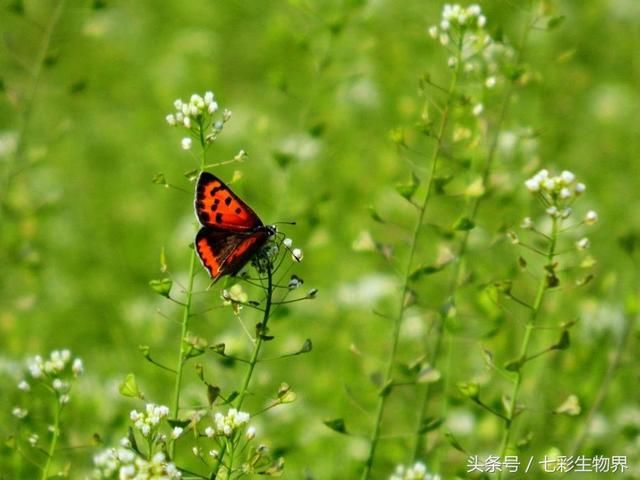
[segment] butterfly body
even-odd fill
[[[227,185],[211,173],[202,172],[198,179],[196,187],[195,208],[196,215],[202,227],[196,235],[195,248],[203,265],[208,271],[211,277],[216,280],[225,275],[236,275],[251,258],[257,254],[275,232],[274,227],[264,225],[255,212],[235,194],[231,190]]]

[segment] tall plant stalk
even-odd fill
[[[4,203],[8,194],[11,181],[14,174],[14,167],[19,162],[24,149],[26,132],[30,123],[33,106],[35,98],[47,56],[55,29],[61,17],[67,0],[60,0],[55,6],[52,14],[48,22],[44,28],[42,39],[35,60],[31,76],[31,80],[28,85],[23,104],[17,123],[17,128],[16,143],[13,155],[10,155],[5,166],[4,176],[2,188],[0,188],[0,221],[4,213]]]
[[[500,134],[508,113],[515,88],[515,84],[511,81],[503,98],[498,119],[493,128],[493,134],[482,170],[481,184],[484,191],[488,188],[489,178],[492,171],[497,149]],[[466,254],[469,240],[472,230],[465,230],[456,253],[447,295],[447,301],[455,306],[456,297],[464,258]],[[415,441],[412,458],[412,462],[418,460],[424,449],[425,433],[421,430],[428,415],[428,407],[432,394],[431,384],[427,384],[424,389],[419,408],[419,414],[416,425]],[[430,365],[435,368],[439,359],[444,335],[446,318],[441,317],[435,331],[435,338],[433,352],[430,359]],[[519,64],[530,32],[535,21],[529,21],[523,31],[516,54],[515,65]],[[473,198],[469,211],[468,218],[474,223],[485,195]]]
[[[394,321],[392,336],[392,344],[387,363],[382,390],[380,391],[375,415],[374,426],[370,441],[369,451],[362,474],[361,479],[365,480],[370,478],[373,464],[380,436],[382,420],[388,396],[391,389],[399,339],[402,322],[407,306],[407,297],[409,290],[410,279],[413,269],[415,255],[419,237],[421,232],[428,204],[432,194],[435,176],[442,148],[443,139],[447,126],[460,71],[462,48],[462,38],[457,46],[456,64],[447,93],[446,102],[441,114],[440,121],[436,136],[436,140],[430,160],[431,166],[428,181],[423,199],[418,208],[418,214],[410,244],[410,248],[402,283],[402,287],[398,311]]]
[[[262,321],[257,329],[256,335],[252,352],[241,388],[235,407],[240,410],[249,391],[249,387],[265,340],[264,335],[266,334],[268,323],[271,313],[271,308],[273,301],[273,294],[274,290],[272,265],[269,263],[266,270],[267,278],[265,306]],[[227,452],[227,443],[225,443],[220,452],[215,466],[211,478],[216,478],[220,469],[223,464],[224,458]],[[229,465],[232,466],[232,459]]]
[[[523,372],[524,364],[526,363],[533,331],[535,327],[536,320],[541,310],[545,294],[550,287],[548,277],[546,271],[540,280],[534,302],[531,309],[525,328],[525,332],[521,343],[519,356],[517,362],[518,366],[515,373],[515,378],[511,394],[508,401],[507,411],[504,420],[504,429],[502,437],[499,456],[503,459],[506,454],[513,430],[514,419],[518,414],[517,403],[523,379]],[[556,254],[556,247],[558,235],[558,219],[554,217],[552,221],[551,233],[549,237],[549,245],[546,257],[547,265],[552,265]],[[498,474],[498,479],[501,479],[504,471],[500,470]]]

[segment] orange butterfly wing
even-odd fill
[[[239,232],[252,230],[264,224],[251,208],[232,192],[230,188],[214,175],[207,172],[202,172],[197,181],[195,206],[196,214],[201,224],[205,226],[214,226],[220,229]]]
[[[198,180],[196,188],[195,210],[202,227],[196,236],[195,247],[200,259],[212,278],[216,280],[225,275],[235,275],[260,249],[274,232],[270,227],[265,226],[255,212],[238,197],[218,178],[207,172],[202,172]]]

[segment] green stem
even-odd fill
[[[262,323],[257,333],[253,350],[237,401],[236,408],[240,411],[248,392],[250,383],[262,348],[264,343],[264,339],[272,305],[273,289],[274,291],[272,265],[269,264],[267,270],[266,300]],[[226,453],[227,447],[226,442],[221,450],[211,478],[216,478]],[[233,456],[231,452],[230,466],[232,464]]]
[[[55,452],[59,436],[60,436],[60,416],[63,406],[60,402],[58,397],[56,394],[56,406],[54,415],[54,419],[52,437],[49,447],[47,455],[47,459],[41,474],[41,480],[45,480],[49,477],[49,472]]]
[[[185,304],[183,306],[183,312],[181,326],[181,341],[176,370],[176,378],[174,388],[172,415],[174,419],[178,418],[180,406],[179,405],[181,385],[183,374],[183,368],[185,361],[185,355],[187,351],[187,338],[189,320],[191,315],[191,311],[193,287],[195,274],[196,258],[195,249],[191,253]]]
[[[31,119],[31,115],[35,97],[53,34],[54,30],[60,19],[66,2],[66,0],[60,0],[55,7],[51,17],[44,31],[41,44],[36,57],[31,83],[25,96],[24,106],[18,121],[16,144],[14,152],[9,158],[5,167],[3,183],[3,188],[0,188],[0,220],[4,212],[4,203],[8,194],[10,185],[13,175],[13,168],[18,162],[24,149],[25,135]]]
[[[447,94],[447,100],[441,116],[436,141],[431,158],[431,168],[424,198],[418,209],[419,213],[414,229],[407,261],[398,313],[394,322],[392,337],[392,346],[388,358],[383,386],[383,390],[380,392],[376,410],[374,427],[371,438],[369,451],[361,479],[366,480],[370,478],[371,472],[380,435],[383,414],[390,388],[397,351],[402,320],[407,306],[406,298],[409,291],[410,278],[419,237],[422,227],[428,203],[431,196],[439,158],[442,148],[443,138],[448,122],[454,91],[456,87],[461,65],[461,45],[458,45],[457,61]]]
[[[495,125],[493,135],[482,171],[481,183],[485,192],[488,187],[489,180],[497,150],[500,133],[508,112],[516,85],[511,82],[503,99],[498,119]],[[454,306],[464,257],[467,251],[469,240],[472,230],[465,230],[462,237],[455,259],[447,296],[449,302]],[[428,406],[431,398],[432,384],[426,384],[420,404],[418,420],[416,424],[416,439],[412,457],[413,461],[417,461],[423,451],[426,434],[420,432],[428,413]],[[436,330],[434,348],[430,361],[431,366],[435,368],[439,358],[445,330],[444,329],[446,318],[442,317],[439,322]],[[519,64],[521,60],[523,51],[533,24],[529,22],[522,32],[514,64]],[[474,223],[481,203],[485,197],[481,195],[473,199],[469,212],[468,218]]]
[[[533,306],[526,324],[525,331],[520,349],[519,359],[521,363],[516,373],[516,377],[510,398],[505,421],[505,427],[502,438],[499,457],[503,459],[506,454],[513,429],[513,422],[518,412],[516,412],[518,397],[522,383],[523,377],[523,370],[527,357],[531,339],[537,317],[541,309],[544,297],[546,292],[549,289],[546,269],[540,281]],[[557,218],[552,217],[552,227],[549,246],[547,256],[547,265],[551,265],[554,259],[557,240],[559,222]],[[498,480],[502,478],[503,472],[499,471],[498,476]]]
[[[197,255],[194,247],[191,252],[187,286],[185,294],[186,298],[183,307],[183,312],[181,326],[180,346],[177,363],[173,397],[172,413],[173,419],[178,419],[180,408],[180,401],[181,387],[183,375],[183,368],[186,361],[187,347],[187,338],[189,322],[191,315],[191,311],[195,273],[197,262]],[[202,152],[200,166],[200,172],[202,172],[206,158],[206,142],[201,132],[201,142]],[[171,442],[170,454],[173,459],[175,451],[175,442]]]

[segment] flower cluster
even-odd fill
[[[468,48],[474,44],[478,47],[482,47],[490,43],[491,39],[485,31],[486,18],[482,13],[480,6],[476,4],[471,5],[465,8],[457,4],[451,5],[446,3],[443,8],[441,20],[439,25],[433,25],[428,28],[428,32],[431,37],[438,40],[444,46],[460,41],[461,39],[469,45],[463,45]]]
[[[136,410],[130,411],[130,419],[133,423],[135,428],[145,437],[149,437],[150,434],[156,430],[161,421],[169,415],[169,408],[162,405],[157,405],[150,403],[146,405],[144,412],[139,412]]]
[[[127,448],[120,447],[106,450],[96,455],[93,460],[94,464],[93,479],[141,480],[170,480],[179,479],[183,476],[173,463],[167,461],[165,454],[162,452],[155,453],[149,460],[144,459],[133,451]]]
[[[30,392],[34,382],[39,382],[45,385],[50,390],[54,392],[59,402],[63,405],[69,402],[70,398],[69,394],[72,385],[72,381],[82,374],[84,370],[83,361],[77,357],[72,360],[72,353],[67,349],[63,350],[55,350],[51,352],[48,359],[37,355],[27,361],[27,366],[28,374],[26,378],[19,381],[17,388],[23,392]],[[26,408],[16,407],[11,411],[15,417],[21,419],[26,417],[29,413]]]
[[[389,478],[389,480],[440,480],[440,475],[428,473],[426,466],[421,462],[416,462],[414,465],[407,467],[403,465],[398,465],[393,474]]]
[[[187,102],[180,99],[175,100],[174,105],[176,111],[167,115],[166,120],[169,125],[179,127],[183,127],[190,131],[191,137],[184,137],[181,142],[182,148],[186,150],[190,149],[192,145],[192,138],[196,138],[199,141],[203,140],[207,144],[212,143],[223,129],[225,123],[229,121],[231,117],[231,111],[224,109],[221,117],[216,119],[215,116],[219,110],[219,106],[212,92],[208,91],[202,96],[198,94],[193,94]]]
[[[250,417],[248,413],[240,411],[234,408],[230,408],[226,416],[218,412],[214,416],[214,421],[215,427],[207,427],[205,430],[205,436],[212,437],[217,435],[222,436],[231,437],[242,427],[248,424]],[[248,427],[247,433],[250,429],[255,437],[255,429],[252,427]]]
[[[525,181],[525,186],[529,192],[539,197],[546,208],[547,215],[553,219],[564,220],[570,217],[573,212],[571,206],[575,200],[585,192],[586,188],[584,184],[576,181],[575,174],[567,170],[562,171],[559,175],[552,176],[547,169],[542,169],[533,176]],[[598,214],[593,209],[586,213],[581,223],[592,225],[598,222]],[[589,249],[590,243],[588,238],[584,237],[576,242],[577,250]],[[525,217],[520,228],[531,230],[535,229],[533,220],[529,217]]]
[[[67,349],[62,350],[55,350],[51,352],[49,359],[45,360],[38,354],[27,362],[28,368],[30,373],[33,378],[38,379],[46,376],[55,377],[63,374],[69,365],[73,376],[76,377],[83,373],[83,364],[81,358],[75,358],[70,366],[71,356],[71,352]]]
[[[466,88],[465,96],[469,99],[470,111],[474,116],[479,117],[484,113],[484,105],[482,98],[487,94],[486,90],[494,88],[499,81],[501,64],[505,63],[502,53],[509,52],[509,48],[499,42],[494,41],[486,30],[487,19],[483,14],[479,5],[475,4],[466,7],[456,4],[444,4],[439,24],[430,26],[428,30],[429,36],[436,40],[443,46],[450,50],[450,55],[447,62],[449,67],[468,77],[465,82]]]

